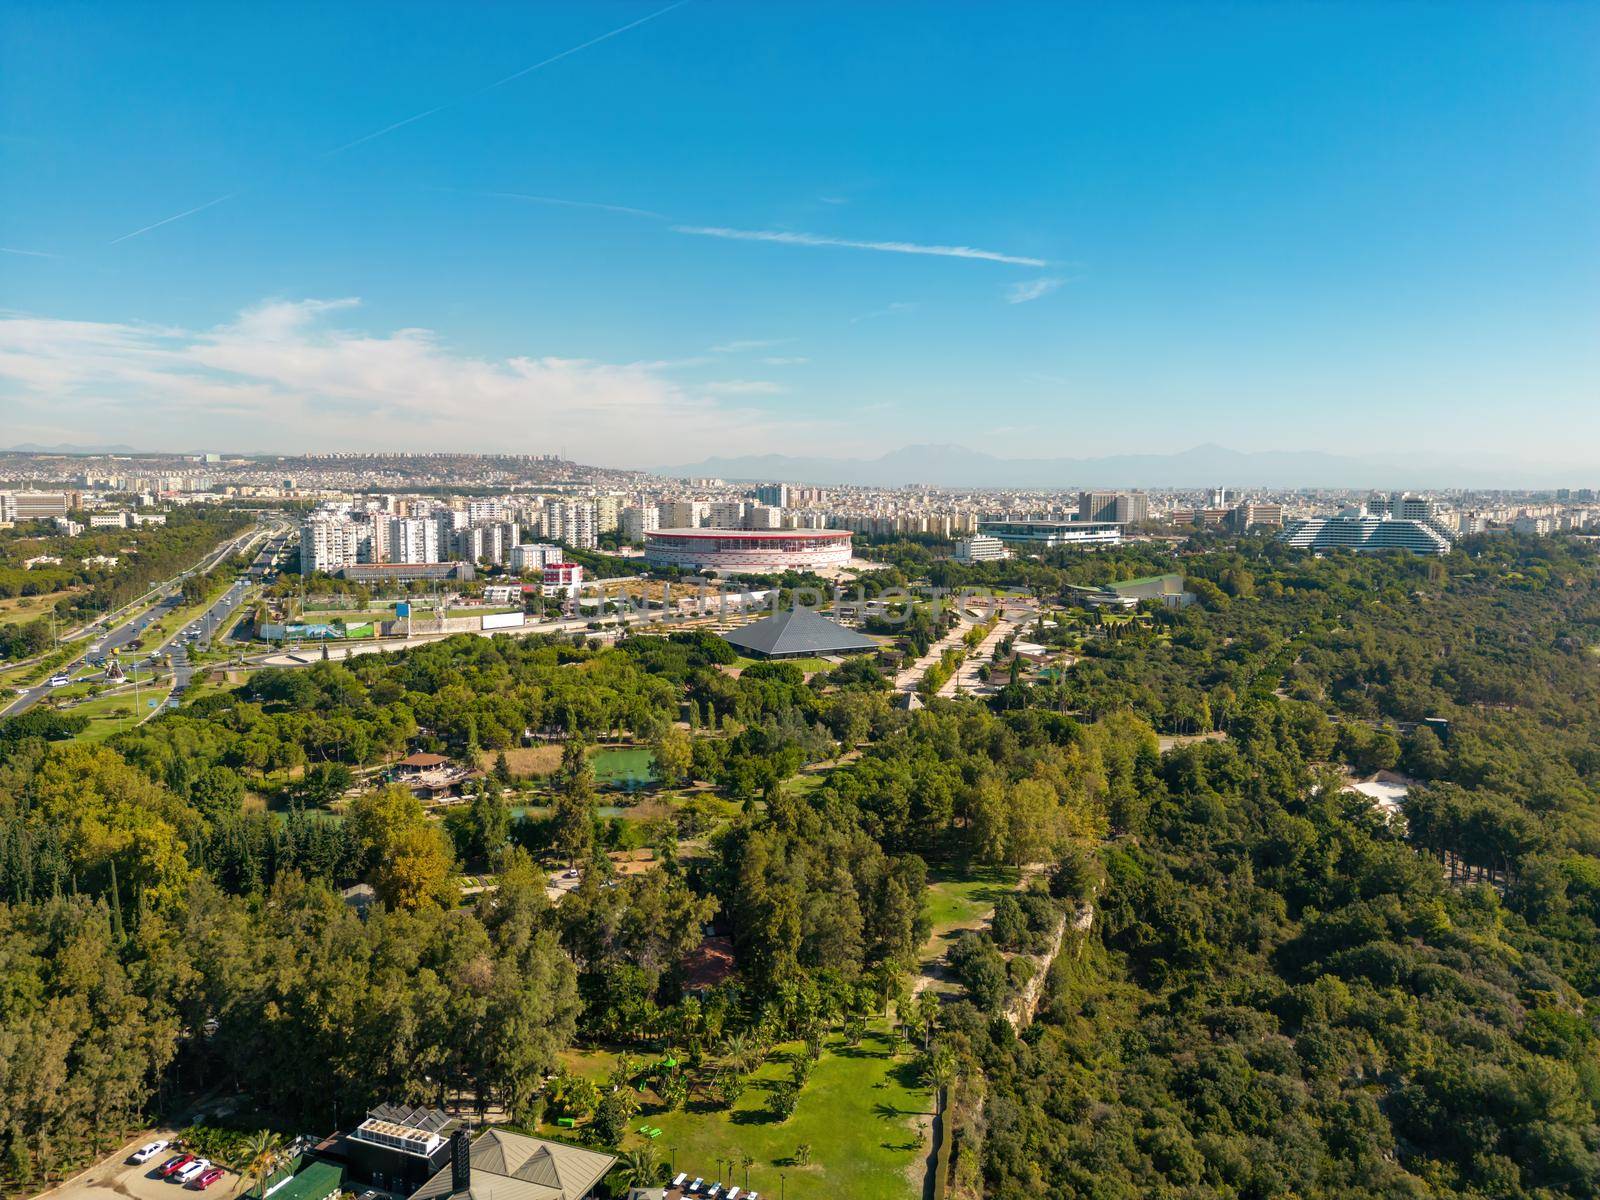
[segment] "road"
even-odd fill
[[[59,668],[57,674],[70,677],[84,667],[87,659],[108,655],[114,650],[125,648],[140,638],[145,629],[183,604],[180,593],[170,592],[154,606],[116,624],[102,636],[88,641],[83,650],[75,659]],[[256,542],[274,532],[276,525],[255,526],[209,552],[193,566],[147,592],[147,596],[180,586],[183,580],[197,573],[204,574],[233,554],[247,549]],[[54,690],[47,681],[24,691],[0,716],[14,716],[26,711]],[[217,607],[226,602],[230,608],[238,603],[246,584],[241,582],[233,587],[208,611],[203,621],[217,616]],[[185,652],[183,684],[187,683],[189,668]],[[216,626],[214,621],[205,639]]]

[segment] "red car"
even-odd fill
[[[225,1169],[220,1167],[211,1167],[189,1182],[188,1187],[197,1190],[204,1190],[223,1177],[226,1173]]]
[[[195,1154],[182,1154],[169,1160],[158,1168],[159,1175],[164,1178],[171,1176],[195,1160]]]

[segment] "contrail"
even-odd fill
[[[663,16],[691,1],[676,0],[676,2],[521,69],[489,84],[451,100],[396,121],[323,153],[320,158],[329,158],[371,141],[376,140],[466,101],[494,90],[518,79]],[[188,217],[243,194],[247,189],[241,189],[148,225],[111,241],[108,245],[115,245],[163,226]]]
[[[108,245],[115,245],[153,230],[160,227],[196,214],[240,195],[241,191],[234,191],[187,210],[160,220],[122,236],[112,240]]]
[[[468,191],[463,194],[492,198],[517,200],[553,206],[566,207],[599,211],[660,221],[667,221],[673,219],[664,214],[650,210],[616,204],[570,199],[534,194],[491,190],[487,191]]]
[[[57,259],[62,256],[56,254],[12,247],[0,246],[0,253],[22,256],[52,259]]]
[[[719,227],[675,225],[672,230],[678,233],[735,240],[767,242],[808,247],[833,247],[903,254],[948,257],[1039,267],[1047,265],[1046,260],[960,245],[934,245],[895,241],[873,241],[850,239],[800,232],[777,230],[747,230]]]
[[[651,21],[687,4],[690,0],[676,0],[675,3],[521,69],[476,90],[368,133],[324,153],[321,157],[332,157],[363,144],[377,139],[453,106],[487,93],[536,71]]]

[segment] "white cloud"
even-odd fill
[[[1048,277],[1012,283],[1006,289],[1006,301],[1011,304],[1020,304],[1039,299],[1057,290],[1063,282],[1060,278]]]
[[[760,359],[765,365],[780,366],[807,364],[810,360],[805,356],[771,356]]]
[[[211,330],[195,331],[127,323],[78,322],[23,315],[0,316],[0,403],[10,427],[68,426],[151,448],[193,449],[201,445],[282,451],[309,447],[492,450],[564,450],[593,462],[650,464],[707,454],[763,449],[776,442],[821,444],[837,430],[808,416],[793,420],[736,406],[722,397],[771,395],[778,385],[756,380],[732,380],[697,388],[666,379],[653,364],[615,364],[554,356],[476,357],[456,352],[424,328],[373,334],[330,324],[359,302],[346,300],[270,300]]]
[[[894,301],[879,309],[870,311],[851,318],[850,323],[857,323],[861,321],[902,314],[916,310],[918,306],[917,302]]]
[[[902,241],[874,241],[847,239],[809,233],[777,230],[748,230],[708,226],[674,225],[674,232],[692,235],[744,241],[767,242],[794,246],[847,248],[901,254],[946,257],[1041,267],[1047,265],[1045,260],[959,245],[922,244]]]
[[[710,347],[710,352],[716,354],[729,354],[772,347],[783,344],[792,339],[742,339],[733,340]]]
[[[785,390],[779,385],[771,381],[734,379],[736,380],[715,381],[704,385],[704,390],[716,396],[751,396],[779,394]]]

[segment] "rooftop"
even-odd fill
[[[472,1200],[583,1200],[616,1162],[616,1156],[498,1129],[489,1129],[473,1142],[470,1153],[471,1182],[467,1195]],[[451,1166],[447,1165],[411,1196],[411,1200],[445,1200],[454,1194]]]
[[[663,536],[701,538],[719,538],[734,537],[767,540],[779,540],[789,538],[849,539],[853,534],[848,530],[807,528],[785,529],[718,529],[697,527],[693,528],[670,528],[644,531],[646,539]]]
[[[858,652],[879,649],[879,644],[872,639],[810,610],[797,607],[754,622],[721,635],[731,645],[755,655],[767,657],[808,656]]]

